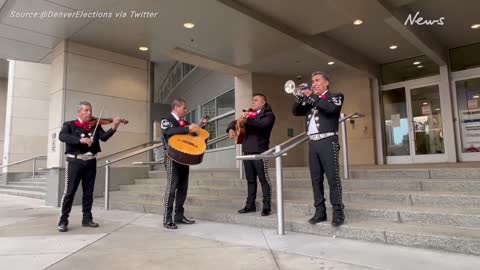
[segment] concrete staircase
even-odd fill
[[[0,185],[0,194],[5,194],[26,197],[41,199],[44,199],[46,195],[46,175],[42,173],[38,173],[40,174],[36,174],[35,179],[31,177],[9,180],[6,185]]]
[[[346,224],[338,228],[333,228],[328,221],[311,226],[307,221],[315,210],[312,205],[313,197],[309,175],[307,168],[288,168],[284,170],[285,230],[290,231],[386,243],[414,247],[439,249],[449,251],[480,255],[480,168],[387,169],[355,170],[351,171],[352,179],[343,181],[346,210]],[[261,217],[260,212],[245,214],[237,214],[237,210],[244,206],[246,195],[246,181],[238,178],[238,170],[214,170],[210,171],[191,171],[186,206],[186,215],[197,219],[249,225],[276,229],[276,207],[274,199],[273,216]],[[112,192],[110,204],[112,209],[118,209],[163,214],[163,202],[166,183],[166,175],[164,171],[151,171],[148,179],[136,179],[134,185],[122,185],[119,191]],[[270,175],[274,191],[273,196],[275,200],[275,177],[273,169]],[[262,202],[260,184],[256,200]],[[99,206],[103,205],[103,200],[99,198],[94,201]],[[262,208],[261,203],[257,203],[257,211]],[[328,209],[329,219],[332,215]]]

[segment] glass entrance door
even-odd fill
[[[438,84],[433,85],[402,87],[384,90],[382,94],[384,116],[385,140],[386,147],[387,163],[393,164],[404,163],[426,163],[443,162],[447,161],[444,144],[443,135],[443,129],[442,112]]]
[[[440,101],[439,89],[438,85],[431,85],[418,88],[409,89],[411,101],[412,132],[413,142],[413,163],[447,162],[445,151],[443,136],[443,128],[442,113]]]
[[[459,157],[461,161],[480,161],[480,72],[477,72],[472,75],[455,80],[453,85],[456,94],[457,136],[457,143],[459,151]]]

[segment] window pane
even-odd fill
[[[450,50],[450,55],[451,67],[452,71],[456,71],[468,69],[478,67],[480,67],[480,54],[478,53],[480,50],[480,43],[477,43],[453,49]]]
[[[209,132],[210,136],[209,135],[209,139],[213,139],[216,138],[216,133],[217,135],[216,129],[217,131],[216,127],[217,121],[212,121],[214,122],[208,122],[208,123],[205,129]],[[211,145],[206,148],[208,149],[206,150],[215,148],[215,145]]]
[[[425,56],[417,57],[399,61],[382,65],[381,70],[382,84],[388,84],[414,79],[435,75],[439,74],[439,66],[435,63]]]
[[[225,117],[218,120],[217,129],[217,136],[221,136],[226,134],[226,131],[228,124],[234,120],[234,115],[230,115],[230,116]],[[227,140],[217,143],[217,147],[223,147],[233,145],[234,143],[232,139],[227,139]]]
[[[198,113],[198,109],[195,109],[190,112],[191,116],[191,122],[194,123],[198,123],[199,121]]]
[[[457,98],[459,114],[460,129],[462,145],[462,152],[480,152],[480,78],[475,78],[471,79],[456,82]]]
[[[235,101],[234,90],[232,90],[222,95],[217,98],[217,115],[221,115],[230,111],[234,110],[235,105]]]
[[[216,115],[215,100],[213,100],[203,105],[202,106],[202,116],[208,115],[210,118],[214,118]]]
[[[186,122],[192,123],[191,122],[191,113],[188,113],[184,118]]]

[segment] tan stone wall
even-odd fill
[[[64,121],[76,119],[76,105],[81,101],[88,101],[92,104],[94,116],[98,116],[104,107],[103,117],[113,117],[117,115],[130,121],[129,125],[121,125],[116,134],[106,143],[102,143],[102,152],[99,157],[146,142],[148,138],[148,62],[143,60],[71,42],[62,42],[54,51],[52,85],[50,89],[50,99],[49,146],[53,143],[51,134],[55,134],[57,146],[55,152],[49,147],[49,167],[63,165],[63,146],[58,140],[58,134]],[[134,160],[145,159],[145,155]],[[111,126],[104,126],[105,131]],[[131,162],[124,162],[124,164],[131,164]]]
[[[373,125],[372,106],[372,98],[369,78],[364,75],[352,72],[336,72],[330,75],[332,81],[331,88],[333,92],[342,92],[345,96],[345,103],[342,110],[345,114],[356,112],[364,114],[364,118],[356,119],[353,123],[347,122],[347,138],[349,158],[350,164],[375,164],[375,141]],[[304,128],[304,117],[294,117],[291,112],[291,107],[294,100],[293,96],[289,95],[284,92],[284,85],[286,81],[293,78],[275,76],[262,74],[253,74],[252,84],[253,92],[257,92],[266,94],[276,116],[276,121],[271,140],[271,147],[288,139],[287,132],[287,128],[293,128],[295,136],[305,131]],[[284,159],[285,166],[306,166],[308,163],[308,146],[305,144],[289,152],[290,153]]]
[[[356,119],[353,124],[347,121],[347,136],[349,163],[353,165],[358,164],[375,164],[375,136],[373,120],[372,91],[371,92],[370,81],[368,77],[359,73],[349,72],[336,72],[331,75],[331,90],[334,92],[342,92],[345,96],[345,102],[341,111],[347,114],[355,112],[363,113],[366,117]]]
[[[270,147],[272,147],[289,139],[287,131],[291,127],[294,132],[294,136],[304,132],[304,122],[303,117],[296,117],[292,115],[291,108],[294,101],[293,95],[286,94],[284,90],[284,84],[290,78],[259,74],[253,74],[253,93],[261,93],[265,94],[275,114],[276,118],[275,126],[272,132]],[[287,167],[305,166],[308,162],[306,158],[307,148],[305,144],[290,151],[287,156],[283,158],[283,165]],[[273,160],[271,162],[273,165]]]

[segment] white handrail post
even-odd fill
[[[282,170],[282,159],[281,155],[280,155],[275,158],[276,172],[276,182],[277,204],[277,222],[278,220],[277,229],[277,233],[280,235],[284,235],[284,214],[283,209],[284,211],[283,198],[283,187],[282,183],[283,179]],[[276,146],[275,148],[275,152],[278,153],[282,150],[280,146]]]
[[[349,179],[349,174],[348,155],[347,142],[347,138],[346,121],[342,121],[341,123],[342,141],[342,152],[343,162],[344,178],[345,180]],[[345,115],[343,112],[341,115],[341,118],[345,117]]]
[[[110,173],[110,169],[109,160],[106,160],[105,173],[105,193],[104,198],[105,210],[109,210],[109,187]]]
[[[36,159],[34,156],[33,161],[32,176],[33,180],[35,180],[36,163]]]

